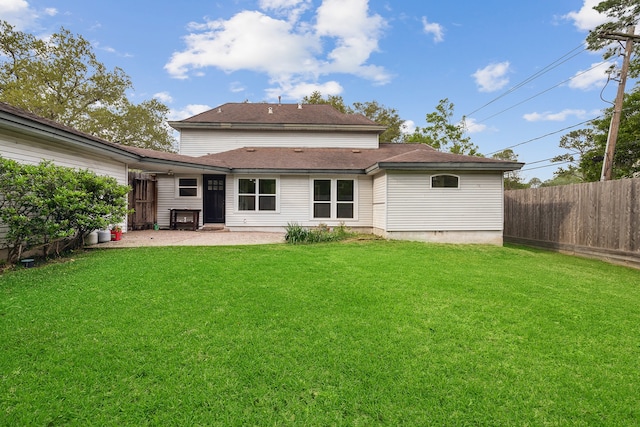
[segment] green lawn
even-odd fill
[[[640,425],[640,271],[593,261],[517,247],[453,246],[398,242],[370,241],[296,246],[180,247],[102,250],[78,255],[71,261],[0,274],[0,425],[311,425],[420,425]]]

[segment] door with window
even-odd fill
[[[203,175],[204,192],[203,223],[225,223],[225,175]]]

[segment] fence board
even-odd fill
[[[505,192],[505,214],[504,235],[505,241],[531,244],[532,245],[606,258],[612,260],[618,258],[627,264],[636,262],[640,267],[640,178],[521,190],[509,190]]]
[[[129,207],[135,211],[129,215],[128,223],[130,230],[151,229],[157,221],[157,182],[155,177],[153,176],[137,172],[129,172],[129,181],[131,188],[129,195]]]

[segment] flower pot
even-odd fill
[[[100,243],[109,242],[111,239],[111,234],[109,230],[100,230],[98,233],[98,243]]]
[[[117,241],[121,240],[122,236],[122,231],[118,230],[111,230],[111,241]]]
[[[94,245],[98,243],[98,231],[96,230],[97,231],[93,231],[88,234],[85,239],[85,245]]]

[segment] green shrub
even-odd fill
[[[342,240],[353,235],[343,223],[341,225],[332,229],[325,224],[321,224],[314,228],[305,228],[296,223],[288,223],[286,228],[285,241],[292,244],[329,242]]]
[[[37,165],[22,164],[15,161],[0,157],[0,220],[7,228],[7,232],[2,242],[2,246],[8,249],[7,261],[12,263],[19,259],[23,251],[29,249],[42,248],[43,257],[47,257],[52,249],[57,253],[71,248],[80,246],[85,235],[92,230],[105,227],[109,224],[121,222],[127,213],[127,194],[130,187],[118,184],[113,177],[98,176],[94,172],[58,166],[50,162],[44,161]]]

